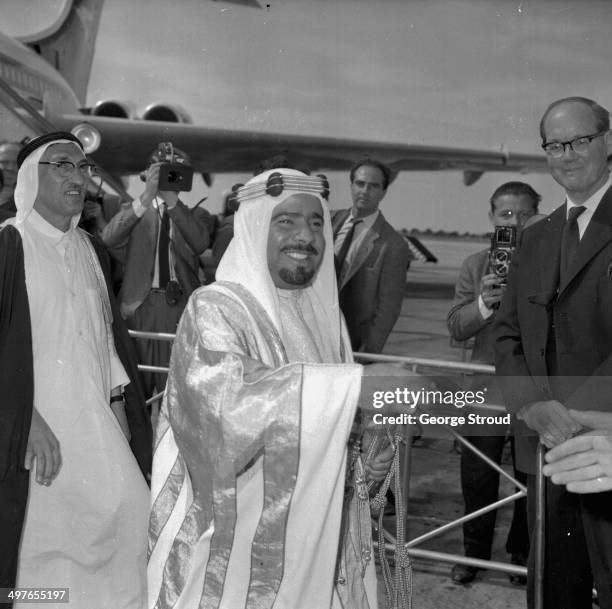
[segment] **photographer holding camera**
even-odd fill
[[[471,361],[475,363],[494,364],[492,321],[504,294],[508,269],[520,232],[527,220],[537,214],[540,197],[528,184],[521,182],[508,182],[497,188],[491,197],[489,217],[494,229],[491,247],[470,256],[463,262],[456,287],[453,305],[447,316],[447,325],[452,338],[458,341],[474,340]],[[463,448],[461,455],[461,480],[466,515],[498,500],[499,474],[470,450]],[[490,559],[497,512],[492,511],[463,524],[465,556],[486,560]],[[515,502],[513,520],[505,548],[514,564],[525,565],[528,552],[528,535],[525,499]],[[466,431],[472,444],[496,463],[500,464],[507,430],[499,425],[472,425]],[[502,404],[502,398],[493,378],[477,379],[472,376],[469,389],[487,388],[487,403]],[[452,581],[463,584],[473,581],[478,571],[476,567],[458,564],[452,568]],[[524,578],[511,574],[511,582],[518,584],[524,583]]]
[[[124,268],[124,278],[118,297],[122,316],[126,319],[129,328],[133,330],[174,333],[189,296],[200,284],[198,274],[199,256],[209,245],[214,219],[208,211],[199,207],[190,210],[179,198],[179,192],[190,190],[193,173],[188,156],[168,143],[161,143],[151,156],[148,168],[140,175],[145,184],[144,190],[138,199],[124,205],[102,230],[102,239],[108,248],[122,248]],[[137,339],[135,342],[140,363],[167,367],[172,344],[164,341]],[[147,397],[165,388],[166,375],[156,373],[141,373]]]

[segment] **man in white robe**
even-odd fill
[[[217,282],[194,292],[182,317],[173,349],[168,384],[156,434],[152,483],[153,502],[149,533],[149,608],[154,609],[195,609],[199,607],[278,609],[376,609],[376,580],[370,534],[368,483],[385,477],[395,450],[389,445],[363,466],[359,449],[359,433],[349,452],[347,446],[357,409],[364,366],[353,363],[350,343],[338,304],[330,218],[326,202],[327,180],[280,168],[256,176],[237,192],[240,207],[235,219],[235,235],[217,269]]]
[[[130,381],[117,355],[111,328],[112,318],[108,293],[99,261],[87,236],[77,226],[84,200],[88,162],[77,139],[69,134],[51,134],[29,143],[21,157],[15,198],[18,213],[14,225],[19,233],[23,246],[26,287],[30,313],[33,357],[34,405],[25,461],[26,468],[32,470],[29,493],[18,565],[17,586],[25,588],[68,588],[70,603],[50,606],[90,609],[142,609],[146,598],[146,533],[149,496],[146,482],[131,451],[121,388]],[[39,607],[25,602],[20,607]]]

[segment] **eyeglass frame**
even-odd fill
[[[85,162],[78,165],[69,160],[61,160],[59,161],[39,161],[38,165],[52,165],[56,167],[59,174],[62,175],[62,171],[59,167],[69,165],[73,168],[62,177],[68,177],[74,173],[77,169],[82,176],[86,167],[85,174],[89,177],[97,176],[97,166],[92,163]]]
[[[554,158],[561,158],[565,153],[567,145],[571,150],[577,154],[581,153],[575,150],[574,145],[578,140],[587,140],[587,144],[585,148],[582,152],[585,152],[588,148],[593,140],[608,133],[610,129],[606,129],[590,135],[579,136],[571,140],[562,142],[549,142],[541,144],[542,149],[544,150],[546,154]],[[557,155],[546,148],[552,145],[558,145],[562,147]]]

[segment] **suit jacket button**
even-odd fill
[[[545,350],[544,349],[540,349],[539,353],[541,357],[542,355],[542,358],[545,354]]]

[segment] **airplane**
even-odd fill
[[[110,99],[101,101],[88,109],[84,106],[103,0],[58,0],[60,7],[54,19],[39,31],[15,37],[0,32],[0,116],[3,139],[10,139],[11,134],[32,135],[59,129],[73,132],[84,142],[93,159],[102,169],[102,176],[113,189],[130,199],[118,178],[136,174],[141,170],[143,161],[160,141],[169,141],[190,155],[194,169],[202,173],[208,184],[210,174],[220,173],[251,172],[261,159],[279,155],[287,157],[294,166],[311,170],[347,170],[356,159],[368,156],[376,157],[389,165],[394,172],[405,171],[462,170],[465,186],[473,184],[486,172],[543,173],[547,170],[544,156],[501,151],[394,143],[213,128],[195,125],[183,109],[167,104],[151,104],[137,118],[124,103]],[[260,3],[242,0],[230,0],[239,4],[263,8]]]

